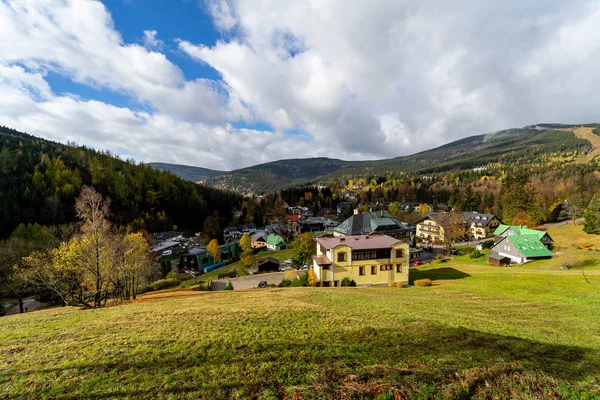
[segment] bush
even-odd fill
[[[206,284],[205,286],[205,284],[201,282],[198,287],[197,290],[200,291],[211,291],[211,287]]]
[[[287,279],[283,279],[279,285],[277,286],[282,287],[290,287],[292,285],[292,281]]]
[[[470,258],[474,259],[479,258],[482,256],[481,252],[479,250],[475,250],[470,254]]]
[[[234,290],[233,286],[231,281],[228,281],[228,283],[225,289],[226,290]]]
[[[423,287],[432,286],[432,282],[431,279],[426,278],[424,279],[419,279],[414,281],[414,285]]]
[[[444,255],[440,253],[441,254],[437,254],[436,256],[436,260],[442,260],[444,257]]]
[[[293,281],[292,282],[290,286],[295,287],[301,287],[308,286],[308,274],[305,274],[300,277],[300,278]]]
[[[480,245],[482,245],[482,249],[490,249],[494,244],[494,240],[486,240]]]
[[[356,282],[347,277],[346,277],[342,279],[341,284],[342,287],[356,287]]]

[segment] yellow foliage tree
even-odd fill
[[[211,254],[214,263],[216,263],[220,262],[221,258],[221,251],[220,251],[218,242],[216,239],[212,239],[209,243],[207,247],[207,251]]]
[[[313,269],[309,269],[308,272],[308,286],[315,287],[316,287],[318,283],[318,279]]]

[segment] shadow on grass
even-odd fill
[[[413,284],[414,281],[420,279],[428,278],[432,280],[454,280],[466,278],[470,277],[471,275],[455,269],[448,267],[440,267],[438,268],[431,268],[423,270],[415,269],[410,271],[410,284]]]
[[[257,398],[267,389],[279,397],[286,396],[286,388],[294,387],[318,397],[337,398],[346,396],[364,398],[374,397],[378,393],[361,391],[376,381],[378,387],[398,387],[406,398],[428,397],[427,393],[444,393],[443,398],[487,397],[505,397],[507,393],[527,398],[559,390],[584,391],[579,383],[585,380],[600,384],[600,352],[582,347],[552,344],[435,324],[416,322],[396,329],[379,329],[372,327],[349,331],[321,332],[308,340],[279,339],[263,337],[259,342],[248,336],[246,344],[228,339],[200,342],[185,351],[170,355],[167,350],[174,343],[152,343],[151,347],[166,351],[165,355],[151,354],[154,360],[125,358],[118,361],[71,365],[67,368],[34,368],[26,370],[0,371],[0,386],[13,383],[14,377],[42,388],[49,379],[53,382],[53,393],[59,398],[145,398],[186,396],[191,393],[210,398],[232,397]],[[89,380],[105,382],[92,393],[81,393],[79,386]],[[139,381],[139,374],[155,376],[157,380]],[[176,386],[161,386],[162,379],[179,382]],[[64,376],[78,376],[81,381],[63,380]],[[122,386],[138,388],[132,391],[124,390]]]

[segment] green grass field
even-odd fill
[[[104,309],[81,311],[69,307],[0,318],[0,398],[96,399],[105,398],[231,398],[400,399],[495,398],[499,399],[562,398],[585,399],[600,398],[600,288],[600,268],[595,264],[586,266],[587,283],[580,268],[562,271],[539,262],[520,267],[497,267],[461,256],[451,261],[411,270],[411,279],[432,278],[433,287],[385,288],[289,288],[223,292],[198,292],[187,288],[144,294],[137,301]],[[578,257],[596,257],[585,250],[571,249]]]

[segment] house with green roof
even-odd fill
[[[551,237],[546,232],[532,229],[525,226],[514,226],[500,225],[493,234],[499,239],[495,245],[490,248],[489,255],[489,262],[495,265],[520,264],[536,259],[552,257],[551,247],[553,242]]]
[[[526,225],[516,226],[510,226],[502,224],[494,231],[494,235],[496,239],[495,241],[498,242],[504,238],[510,236],[534,235],[545,245],[547,249],[551,250],[553,246],[553,240],[547,232],[539,230],[530,229]]]
[[[281,236],[273,234],[270,234],[267,238],[267,245],[266,247],[270,250],[275,250],[273,251],[285,249],[286,245],[284,240]]]

